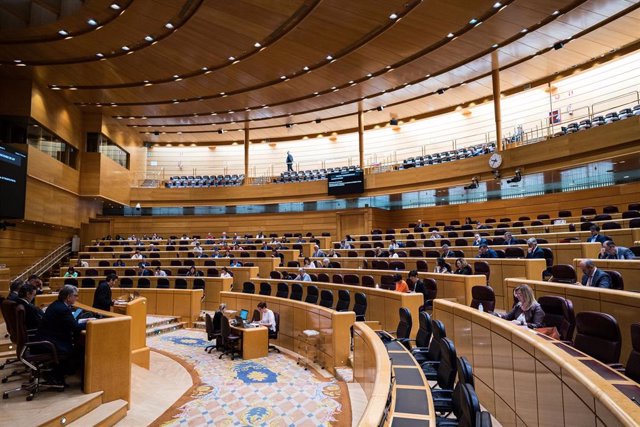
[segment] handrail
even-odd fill
[[[20,275],[16,276],[13,280],[23,280],[32,275],[40,275],[51,268],[54,265],[71,253],[71,248],[72,242],[68,241],[58,247],[23,271]]]

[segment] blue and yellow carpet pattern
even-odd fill
[[[242,426],[287,427],[296,426],[311,427],[332,425],[341,410],[341,399],[345,398],[338,383],[334,380],[324,380],[311,371],[306,371],[296,364],[295,360],[283,354],[271,353],[265,358],[247,361],[240,359],[232,361],[227,356],[220,361],[215,351],[208,355],[203,349],[209,344],[204,331],[190,330],[180,330],[167,334],[148,338],[147,342],[149,347],[174,355],[196,371],[199,383],[192,391],[186,402],[173,413],[170,420],[164,419],[163,426]]]

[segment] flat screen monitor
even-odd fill
[[[328,188],[328,195],[360,194],[364,192],[364,173],[360,170],[356,170],[352,171],[341,171],[327,174]]]
[[[24,152],[7,145],[0,144],[0,201],[0,218],[15,219],[24,219],[25,203],[27,168],[27,156]]]
[[[243,308],[240,312],[240,317],[243,321],[247,321],[248,317],[248,310],[244,309]]]

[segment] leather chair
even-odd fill
[[[409,336],[412,328],[412,319],[411,314],[408,308],[404,307],[399,307],[399,322],[396,329],[396,340],[403,344],[409,351],[411,348]]]
[[[206,276],[209,277],[217,277],[219,276],[219,272],[217,268],[208,268],[207,271]]]
[[[609,206],[605,206],[603,209],[603,213],[606,214],[612,214],[617,213],[619,212],[618,207],[610,205]]]
[[[627,209],[630,211],[640,211],[640,203],[629,203]]]
[[[277,285],[276,297],[283,298],[288,298],[289,296],[289,288],[287,284],[280,281]]]
[[[323,307],[329,308],[333,308],[333,301],[334,299],[332,291],[328,290],[321,290],[320,293],[320,300],[319,305]]]
[[[268,336],[268,340],[277,340],[278,338],[279,331],[280,325],[280,315],[278,312],[274,312],[275,324],[275,331],[269,329]],[[269,343],[268,348],[268,350],[273,350],[278,353],[282,352],[274,345]]]
[[[629,221],[629,228],[640,228],[640,218],[634,218]]]
[[[456,427],[460,426],[479,427],[491,427],[491,414],[481,410],[479,400],[473,386],[469,384],[458,382],[455,388],[451,394],[451,410],[454,417],[442,417],[438,416],[436,419],[436,425],[439,427]]]
[[[343,283],[345,284],[357,286],[361,283],[358,276],[354,274],[345,274],[343,277]]]
[[[119,287],[122,288],[129,288],[133,287],[133,280],[129,277],[123,277],[119,279],[120,284]],[[186,286],[186,281],[185,284]]]
[[[188,287],[187,281],[185,279],[181,278],[177,278],[175,281],[174,288],[177,289],[187,289]]]
[[[287,267],[294,268],[296,268],[300,267],[299,262],[297,261],[290,261],[287,263]]]
[[[7,329],[13,331],[12,340],[16,345],[16,354],[17,358],[26,368],[29,374],[28,380],[18,388],[11,390],[5,390],[3,394],[3,399],[8,399],[10,394],[23,391],[28,393],[26,400],[31,401],[42,388],[52,389],[60,391],[64,391],[64,385],[42,385],[42,378],[43,374],[51,372],[54,366],[60,363],[54,344],[49,341],[28,341],[28,336],[26,327],[25,312],[24,306],[17,304],[12,301],[5,300],[3,303],[3,316],[7,325]],[[38,354],[35,354],[31,351],[33,347],[38,348]]]
[[[470,306],[474,308],[478,309],[480,304],[484,305],[483,306],[483,311],[488,312],[493,312],[495,309],[495,293],[493,289],[489,286],[484,286],[472,286],[472,300]]]
[[[391,261],[389,264],[389,269],[393,270],[397,270],[404,271],[405,269],[405,263],[400,261]]]
[[[608,221],[612,219],[611,215],[607,214],[598,214],[592,219],[595,221]]]
[[[150,288],[150,281],[148,278],[144,277],[140,277],[138,280],[137,287],[140,288]]]
[[[362,286],[371,288],[375,287],[375,279],[370,275],[363,275],[365,276],[361,276]]]
[[[630,327],[631,339],[632,345],[632,349],[623,372],[627,377],[640,384],[640,323],[633,323]]]
[[[207,336],[208,341],[216,340],[215,341],[214,345],[210,345],[205,347],[204,351],[210,353],[214,348],[217,349],[221,348],[221,320],[222,312],[216,311],[214,314],[213,319],[209,313],[205,313],[205,325]]]
[[[229,319],[225,316],[221,316],[221,332],[222,348],[223,352],[220,354],[219,359],[221,359],[225,355],[230,355],[232,360],[234,360],[235,355],[241,355],[241,337],[233,333],[232,332],[229,322]]]
[[[307,285],[307,295],[304,302],[312,304],[317,304],[319,296],[319,290],[317,286],[313,285],[309,285],[308,287]],[[292,293],[293,295],[293,291],[292,289]]]
[[[560,210],[558,213],[558,217],[562,218],[571,217],[572,215],[571,211],[567,210]]]
[[[572,265],[568,264],[559,264],[557,265],[553,265],[550,270],[551,276],[552,276],[550,281],[558,283],[571,284],[577,283],[577,275],[575,269]]]
[[[292,283],[291,286],[291,293],[289,297],[289,299],[300,301],[302,301],[303,293],[303,288],[301,284],[297,283]]]
[[[321,282],[327,283],[331,283],[331,281],[328,274],[324,273],[318,273],[318,281]]]
[[[523,249],[519,247],[515,247],[511,246],[504,249],[505,257],[506,258],[525,258],[525,253]]]
[[[390,290],[394,290],[395,288],[395,281],[392,275],[383,275],[382,274],[381,279],[380,287],[384,289]]]
[[[271,294],[271,284],[267,282],[261,282],[260,285],[259,295],[268,296],[272,295]]]
[[[338,289],[338,301],[336,304],[336,311],[349,311],[349,305],[351,305],[351,295],[348,290],[344,289],[340,289],[339,291]]]
[[[282,279],[282,275],[281,272],[277,271],[271,271],[269,277],[272,279],[277,280]]]
[[[547,327],[556,327],[562,341],[573,341],[573,335],[575,330],[576,322],[572,301],[559,296],[554,296],[544,295],[537,300],[545,314],[544,323]]]
[[[613,222],[609,221],[602,224],[602,230],[609,230],[622,229],[622,225],[617,222]]]
[[[168,279],[164,277],[159,277],[157,283],[157,288],[160,289],[166,289],[170,288],[170,283]]]
[[[596,215],[597,213],[596,209],[592,207],[586,207],[588,208],[583,208],[581,212],[581,215],[586,216],[592,215]]]
[[[490,272],[490,266],[488,262],[484,261],[475,261],[474,264],[474,274],[479,275],[485,275],[486,277],[486,281],[487,285],[489,284]]]
[[[621,336],[618,324],[614,317],[606,313],[587,311],[576,314],[576,327],[577,331],[574,343],[575,348],[606,364],[613,364],[619,362],[621,350]]]
[[[96,287],[95,280],[92,278],[86,278],[86,277],[81,279],[81,288],[94,288]]]
[[[624,290],[624,282],[623,277],[619,272],[612,270],[601,270],[603,271],[609,275],[611,283],[611,289],[620,290]]]
[[[353,310],[356,315],[356,321],[365,321],[365,317],[367,308],[367,303],[366,294],[358,292],[354,296],[354,303]]]
[[[429,271],[428,264],[425,260],[417,260],[416,265],[416,269],[420,272],[427,272]]]
[[[339,284],[343,284],[344,282],[344,278],[342,274],[333,274],[332,277],[332,283]]]
[[[433,300],[435,300],[437,296],[437,283],[435,279],[431,278],[423,279],[424,288],[423,297],[423,304],[420,308],[421,311],[431,309],[433,308]]]
[[[242,293],[249,294],[255,294],[255,284],[252,282],[248,281],[243,283]]]
[[[422,363],[428,360],[427,356],[432,335],[431,316],[425,311],[421,311],[418,316],[419,320],[419,328],[416,335],[415,346],[410,350],[414,358],[418,363]]]
[[[541,215],[537,215],[537,219],[540,220],[546,220],[550,219],[550,215],[546,214],[539,214]]]
[[[622,213],[622,218],[625,219],[629,219],[636,218],[640,217],[640,212],[636,210],[630,210]]]

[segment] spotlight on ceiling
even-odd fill
[[[562,42],[558,42],[554,44],[553,47],[556,50],[558,50],[564,47],[564,43]]]
[[[289,123],[285,124],[285,127],[288,128],[292,128],[293,126],[293,124],[292,123]]]
[[[224,130],[222,129],[218,129],[217,132],[219,134],[223,134],[224,132]]]
[[[445,94],[443,93],[447,90],[445,88],[441,88],[436,91],[436,93],[440,95]]]
[[[120,10],[121,8],[121,6],[120,5],[116,3],[112,3],[110,6],[111,9],[114,10]]]
[[[316,120],[315,118],[315,123],[319,124],[323,121],[319,118],[317,118]]]
[[[160,132],[159,131],[155,131],[153,132],[154,136],[159,136],[160,134]]]
[[[384,107],[383,105],[379,106],[375,109],[378,111],[383,111]]]

